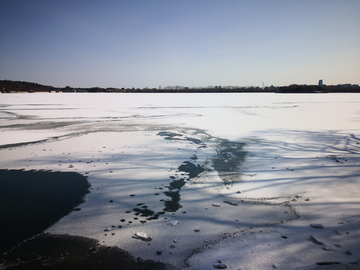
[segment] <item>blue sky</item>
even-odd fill
[[[165,0],[101,0],[0,0],[0,79],[27,81],[62,87],[69,85],[75,87],[162,87],[180,85],[192,87],[215,85],[261,86],[263,82],[267,85],[317,84],[319,79],[323,79],[325,84],[360,83],[360,0]]]

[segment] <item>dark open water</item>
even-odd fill
[[[138,259],[134,258],[127,252],[115,247],[100,246],[97,240],[76,236],[44,234],[43,231],[63,217],[74,211],[81,211],[80,205],[83,201],[84,196],[89,192],[90,185],[85,177],[77,173],[69,172],[34,171],[12,170],[0,170],[0,268],[11,269],[113,269],[175,269],[174,267],[157,262]]]

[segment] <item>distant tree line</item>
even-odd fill
[[[359,93],[360,91],[360,87],[357,85],[352,85],[348,84],[342,85],[331,85],[329,86],[325,85],[321,86],[313,85],[301,85],[294,84],[287,86],[279,87],[276,92],[281,93],[335,93],[347,92],[345,93],[355,92]]]
[[[314,85],[302,85],[292,84],[292,85],[280,87],[277,92],[282,93],[318,93],[325,92],[325,90],[323,87]]]
[[[342,85],[319,86],[315,85],[301,85],[293,84],[288,86],[276,87],[272,86],[263,88],[252,86],[245,87],[235,86],[218,86],[196,87],[170,86],[155,88],[113,88],[115,87],[105,88],[96,87],[88,88],[76,88],[68,86],[61,88],[43,85],[37,83],[5,80],[0,80],[0,91],[3,93],[16,93],[25,92],[29,93],[42,92],[70,92],[103,93],[122,93],[126,92],[135,93],[221,93],[262,92],[289,93],[323,93],[346,92],[355,92],[360,93],[360,87],[357,85],[352,85],[348,84]]]
[[[1,80],[0,83],[0,89],[3,93],[10,92],[46,92],[55,91],[55,88],[51,86],[47,86],[35,83],[5,80]]]
[[[98,87],[86,88],[76,88],[68,86],[61,88],[62,87],[57,87],[42,85],[37,83],[18,81],[4,80],[0,80],[0,90],[2,93],[25,92],[31,93],[40,92],[88,92],[92,93],[103,92],[124,92],[123,90],[116,88],[102,88]]]

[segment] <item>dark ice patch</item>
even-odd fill
[[[206,145],[199,139],[194,138],[190,137],[185,137],[181,134],[172,132],[164,131],[163,132],[159,132],[156,134],[163,137],[167,140],[176,140],[189,141],[195,143],[193,144],[197,144],[201,145],[202,148],[206,148]],[[175,138],[177,137],[182,137],[180,138]]]
[[[163,137],[167,140],[178,140],[178,138],[173,138],[177,136],[179,136],[180,137],[184,135],[172,132],[162,131],[164,132],[159,132],[156,134]]]
[[[182,207],[179,202],[180,202],[180,190],[179,190],[175,192],[172,191],[166,192],[163,193],[167,196],[171,198],[171,200],[164,201],[165,207],[163,210],[167,212],[175,212],[181,208],[183,208]]]
[[[189,177],[192,178],[196,177],[202,172],[206,170],[201,166],[199,164],[197,165],[189,161],[186,161],[177,168],[181,171],[183,171],[189,173]]]
[[[239,171],[241,171],[241,163],[245,160],[247,153],[243,148],[245,144],[241,143],[231,142],[227,140],[221,140],[221,142],[216,146],[215,150],[217,151],[217,155],[212,158],[213,167],[217,171],[219,176],[226,184],[237,181],[241,180]]]
[[[155,212],[146,208],[134,208],[133,211],[140,214],[141,216],[146,217],[152,216],[154,213]]]

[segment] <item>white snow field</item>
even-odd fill
[[[90,192],[79,207],[82,211],[74,211],[46,230],[50,233],[77,235],[98,239],[103,245],[117,246],[130,252],[133,256],[172,264],[180,269],[312,269],[360,269],[360,94],[268,94],[258,93],[218,94],[64,94],[0,94],[0,169],[71,171],[86,175],[91,185]]]

